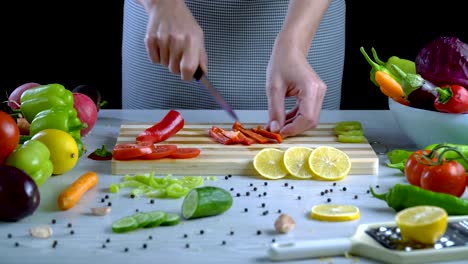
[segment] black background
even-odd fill
[[[123,0],[103,1],[91,1],[9,1],[8,7],[3,7],[0,12],[1,39],[0,44],[1,57],[0,86],[2,102],[6,97],[6,93],[11,91],[19,85],[27,82],[50,83],[60,83],[70,89],[82,84],[88,84],[100,90],[105,100],[109,102],[106,108],[121,108],[121,51],[123,8]],[[430,4],[426,1],[373,1],[353,0],[347,2],[347,40],[342,96],[342,109],[388,109],[387,99],[369,80],[369,67],[359,50],[362,45],[368,52],[372,46],[377,50],[380,58],[385,60],[392,55],[414,60],[417,53],[424,45],[439,35],[451,35],[459,37],[464,43],[468,41],[466,9],[459,6],[463,1],[446,0],[436,5]]]

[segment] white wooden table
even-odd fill
[[[128,189],[122,189],[117,195],[108,192],[109,184],[121,181],[121,175],[111,175],[111,161],[95,161],[82,156],[74,169],[66,174],[50,178],[41,188],[41,205],[33,215],[15,223],[0,223],[0,263],[195,263],[268,263],[267,251],[273,240],[278,242],[311,239],[350,237],[359,224],[394,220],[395,212],[382,201],[376,199],[366,192],[370,186],[378,186],[377,191],[384,192],[396,183],[404,183],[405,179],[398,171],[384,167],[386,155],[379,155],[380,162],[379,175],[352,175],[337,183],[306,180],[285,179],[267,182],[250,176],[234,175],[226,180],[224,175],[219,175],[218,181],[206,181],[205,184],[219,186],[232,191],[234,202],[230,210],[219,216],[181,222],[175,226],[144,229],[122,234],[111,233],[111,225],[113,221],[136,211],[163,210],[180,214],[182,199],[156,199],[153,205],[148,198],[129,198]],[[389,111],[325,111],[321,115],[321,122],[331,122],[347,120],[357,120],[362,121],[368,141],[378,141],[390,148],[415,148],[408,138],[402,134]],[[98,123],[84,141],[90,152],[105,144],[110,150],[115,143],[121,123],[134,121],[157,122],[167,111],[147,110],[100,110]],[[77,206],[67,211],[59,211],[56,201],[58,194],[68,185],[87,170],[97,171],[99,178],[98,186],[84,195]],[[354,204],[361,210],[361,219],[348,222],[322,222],[309,219],[308,214],[313,205],[327,202],[328,197],[332,203]],[[231,120],[223,111],[181,110],[186,122],[211,122],[215,124]],[[274,231],[273,223],[279,215],[278,210],[292,216],[297,224],[294,230],[286,234],[279,234]],[[361,257],[341,257],[301,260],[293,263],[376,263]],[[267,113],[256,111],[237,111],[243,123],[261,123],[267,121]],[[33,238],[29,234],[30,227],[49,223],[54,231],[53,237],[46,239]],[[92,216],[89,208],[105,205],[112,202],[112,212],[106,216]],[[334,190],[322,196],[322,190]],[[104,197],[105,203],[100,202]]]

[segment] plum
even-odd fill
[[[38,187],[33,179],[26,173],[24,171],[12,166],[6,165],[0,165],[0,221],[15,222],[33,214],[40,204],[40,195]]]
[[[95,124],[97,120],[98,112],[96,105],[90,97],[84,94],[73,92],[74,102],[74,108],[76,109],[78,117],[83,124],[86,124],[87,127],[81,130],[81,136],[85,136],[91,131]]]

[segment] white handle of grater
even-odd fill
[[[335,238],[337,239],[315,240],[308,240],[291,242],[275,243],[271,244],[268,253],[270,259],[278,261],[285,260],[299,259],[312,258],[333,256],[342,255],[351,249],[352,241],[348,238]]]

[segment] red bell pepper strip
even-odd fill
[[[251,130],[244,128],[240,122],[236,121],[233,125],[232,127],[235,131],[239,131],[241,132],[248,137],[252,138],[253,139],[259,143],[262,144],[270,143],[270,139],[263,136]]]
[[[456,113],[464,114],[468,113],[468,91],[465,87],[458,85],[448,85],[440,88],[436,88],[438,95],[434,102],[434,106],[439,112]]]
[[[213,126],[208,132],[211,137],[220,143],[226,145],[234,144],[231,138],[230,138],[223,134],[223,129],[219,128],[220,127]]]
[[[234,143],[240,143],[246,145],[250,145],[255,143],[256,142],[255,140],[244,135],[242,132],[238,131],[228,131],[224,130],[223,133],[226,136],[230,138],[231,138]]]
[[[171,109],[161,121],[146,129],[136,137],[136,142],[145,142],[156,143],[161,142],[176,134],[180,130],[184,127],[184,119],[180,113],[176,111]]]
[[[278,143],[282,143],[283,142],[283,138],[282,137],[279,133],[275,133],[267,130],[260,126],[257,126],[257,127],[250,129],[253,131],[265,137],[276,140]]]

